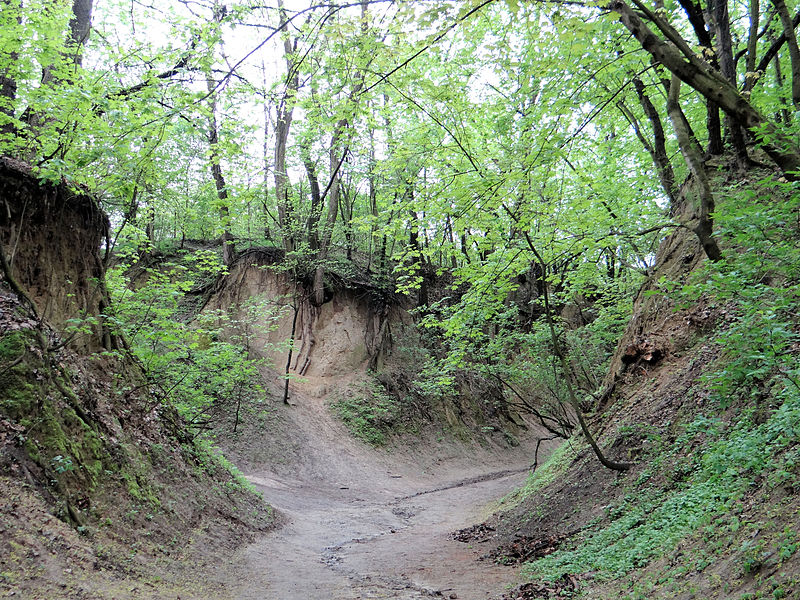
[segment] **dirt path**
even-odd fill
[[[453,531],[482,521],[490,512],[489,505],[524,482],[528,457],[523,450],[508,456],[493,452],[458,453],[449,445],[434,446],[416,454],[399,450],[394,453],[378,452],[353,441],[329,414],[322,401],[309,396],[296,397],[297,406],[286,410],[281,428],[284,450],[292,450],[292,459],[280,465],[248,462],[248,477],[281,516],[282,525],[231,557],[233,597],[239,600],[339,600],[387,598],[406,599],[437,597],[481,600],[499,595],[516,577],[516,570],[479,559],[483,549],[449,539]]]
[[[392,499],[372,490],[298,486],[287,485],[279,481],[252,478],[269,502],[278,509],[287,521],[280,529],[243,550],[235,562],[252,575],[241,583],[234,597],[243,600],[337,600],[386,598],[411,599],[441,596],[473,600],[486,599],[498,593],[515,578],[514,570],[478,560],[482,549],[451,540],[451,531],[479,522],[485,515],[487,504],[520,484],[525,474],[503,474],[435,492]]]

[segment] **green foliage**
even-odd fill
[[[206,310],[196,315],[188,294],[204,279],[216,277],[221,268],[215,254],[201,251],[188,256],[183,263],[165,263],[156,268],[146,269],[142,276],[144,283],[132,283],[123,264],[108,274],[109,288],[115,300],[110,318],[125,335],[131,348],[144,366],[148,378],[157,397],[177,408],[191,426],[198,431],[207,429],[219,411],[227,407],[262,402],[264,391],[258,382],[259,369],[265,362],[259,356],[263,348],[253,347],[259,332],[254,324],[256,317],[268,327],[277,309],[266,305],[231,306],[229,311]],[[243,314],[241,319],[232,317],[240,307]]]
[[[372,377],[352,385],[341,392],[336,393],[331,402],[331,407],[354,436],[373,446],[383,446],[387,441],[387,436],[392,432],[397,430],[398,421],[401,415],[401,408],[396,398],[390,395],[376,379]]]
[[[422,325],[440,335],[441,340],[419,370],[416,385],[427,394],[441,394],[453,391],[457,373],[470,372],[498,386],[504,394],[506,404],[521,412],[531,412],[544,416],[547,424],[564,437],[569,437],[574,423],[564,407],[571,402],[566,382],[569,376],[582,401],[591,406],[594,395],[598,392],[610,358],[625,327],[631,306],[631,289],[619,281],[605,283],[605,292],[591,302],[579,295],[572,297],[565,293],[554,296],[562,299],[563,312],[580,315],[580,323],[571,323],[557,315],[553,317],[561,349],[568,357],[571,372],[567,375],[555,351],[540,296],[520,302],[517,297],[524,294],[505,281],[506,288],[498,285],[490,291],[488,281],[475,281],[461,298],[448,304],[440,303],[422,319]]]
[[[594,571],[599,579],[613,579],[645,565],[672,549],[679,541],[720,516],[726,514],[742,495],[779,464],[783,452],[797,443],[800,430],[800,397],[788,397],[765,423],[757,424],[745,414],[726,429],[708,427],[709,420],[702,416],[686,427],[686,433],[678,438],[672,446],[656,450],[662,459],[683,454],[687,448],[702,440],[701,451],[688,477],[683,473],[675,480],[673,490],[653,485],[635,488],[625,496],[620,504],[607,508],[607,518],[580,534],[570,549],[562,550],[528,564],[525,571],[529,576],[556,579],[565,573],[573,574]],[[744,571],[756,569],[761,552],[744,552]],[[662,472],[670,461],[660,462]]]

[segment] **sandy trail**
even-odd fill
[[[528,457],[524,450],[510,456],[494,453],[457,454],[451,446],[434,447],[416,455],[401,451],[391,454],[377,452],[352,440],[317,398],[300,396],[295,407],[286,409],[282,432],[292,431],[293,461],[275,470],[275,465],[250,464],[248,477],[281,516],[282,526],[239,551],[230,561],[234,568],[232,597],[241,600],[292,600],[411,599],[435,597],[483,600],[499,594],[516,579],[516,570],[478,559],[485,550],[450,539],[452,531],[480,522],[490,513],[489,505],[524,482]]]

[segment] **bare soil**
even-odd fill
[[[226,452],[239,465],[278,513],[280,526],[240,550],[211,575],[237,599],[250,600],[420,598],[439,597],[475,600],[496,597],[518,582],[516,568],[481,559],[486,550],[480,541],[466,543],[454,539],[453,532],[485,520],[496,506],[497,500],[523,483],[532,458],[535,431],[517,448],[462,443],[443,436],[423,440],[408,438],[387,449],[374,449],[353,439],[325,405],[325,387],[315,380],[293,386],[292,407],[279,406],[261,425],[252,422],[237,439],[227,443]]]

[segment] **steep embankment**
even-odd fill
[[[490,382],[465,379],[456,381],[456,390],[437,394],[416,385],[422,371],[429,367],[428,355],[407,306],[407,299],[371,282],[369,273],[347,277],[329,273],[324,304],[316,306],[306,285],[291,278],[282,263],[282,253],[274,249],[254,249],[243,254],[219,283],[206,305],[206,310],[227,310],[232,323],[248,322],[248,348],[251,354],[266,359],[263,375],[274,396],[281,395],[287,372],[291,381],[290,389],[331,404],[356,435],[379,444],[397,433],[416,432],[410,439],[457,438],[469,444],[474,442],[507,449],[537,431],[504,400],[503,392]],[[381,410],[368,414],[371,406],[384,406]]]
[[[466,541],[481,541],[491,555],[503,562],[526,565],[523,570],[533,580],[508,598],[556,597],[563,594],[595,599],[630,598],[791,598],[800,595],[800,521],[797,454],[800,442],[800,403],[794,378],[798,357],[796,313],[792,306],[795,237],[782,212],[796,210],[796,201],[776,194],[769,179],[742,205],[732,182],[718,181],[733,199],[718,210],[719,225],[730,238],[751,244],[746,254],[732,244],[724,245],[725,261],[708,266],[696,237],[679,229],[660,245],[654,273],[637,297],[633,316],[614,357],[592,425],[603,447],[614,458],[632,461],[635,467],[623,473],[602,469],[581,437],[568,441],[488,524],[497,531],[486,536],[486,528],[465,535]],[[691,198],[691,179],[682,192]]]
[[[228,472],[221,460],[187,436],[175,412],[150,393],[147,380],[103,318],[107,301],[99,252],[108,223],[93,199],[65,185],[41,185],[24,166],[4,159],[0,163],[0,239],[3,258],[0,285],[0,511],[0,590],[27,598],[122,598],[209,597],[214,594],[204,584],[185,575],[270,523],[269,508]]]

